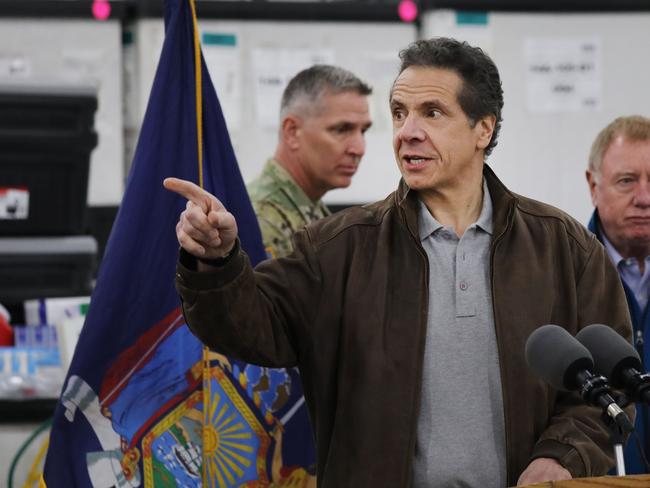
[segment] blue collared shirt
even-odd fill
[[[650,256],[645,257],[645,266],[643,274],[641,274],[639,264],[636,258],[624,258],[602,232],[602,239],[606,250],[611,260],[615,265],[621,277],[632,292],[642,312],[646,309],[650,292]]]

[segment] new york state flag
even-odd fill
[[[203,184],[204,188],[217,196],[237,218],[242,245],[254,264],[265,258],[259,229],[238,168],[221,109],[200,52],[194,0],[168,0],[165,5],[165,40],[125,194],[109,239],[88,314],[55,413],[41,487],[214,487],[315,486],[314,450],[296,370],[276,370],[242,363],[205,349],[186,327],[173,283],[178,249],[174,227],[186,202],[162,187],[163,178],[173,176]]]

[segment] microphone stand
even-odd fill
[[[628,398],[624,395],[617,396],[613,398],[609,394],[609,388],[606,378],[600,375],[596,376],[587,371],[578,372],[581,385],[580,394],[587,404],[589,404],[601,407],[602,413],[601,418],[608,429],[610,434],[610,442],[613,446],[616,460],[617,472],[617,476],[626,476],[623,452],[623,446],[628,434],[634,430],[634,427],[625,413],[621,408],[629,404]]]
[[[643,435],[644,442],[637,440],[637,447],[642,463],[645,468],[646,472],[650,472],[650,465],[646,457],[647,449],[647,444],[650,439],[648,436],[648,428],[646,420],[647,410],[650,405],[650,374],[646,372],[642,373],[636,371],[624,370],[623,376],[626,386],[626,392],[618,394],[615,401],[622,409],[633,403],[639,404],[641,407]]]
[[[610,441],[613,446],[616,462],[616,476],[625,476],[626,474],[623,449],[625,438],[625,436],[614,422],[610,421],[609,422]],[[609,419],[606,415],[603,416]]]
[[[613,447],[616,461],[616,476],[625,476],[626,473],[623,449],[627,436],[630,432],[621,425],[615,422],[604,410],[600,417],[608,429],[610,437],[610,442]],[[623,394],[615,395],[615,402],[622,408],[624,408],[630,404],[629,399]]]

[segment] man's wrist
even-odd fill
[[[235,244],[227,253],[220,257],[214,258],[206,258],[195,256],[196,260],[202,263],[210,266],[219,267],[224,265],[235,255],[238,248],[235,242]]]

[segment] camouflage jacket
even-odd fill
[[[292,250],[292,235],[311,222],[330,215],[330,211],[321,201],[313,202],[296,183],[285,169],[275,159],[269,159],[260,175],[248,184],[247,188],[259,223],[267,255],[274,258],[289,255]]]

